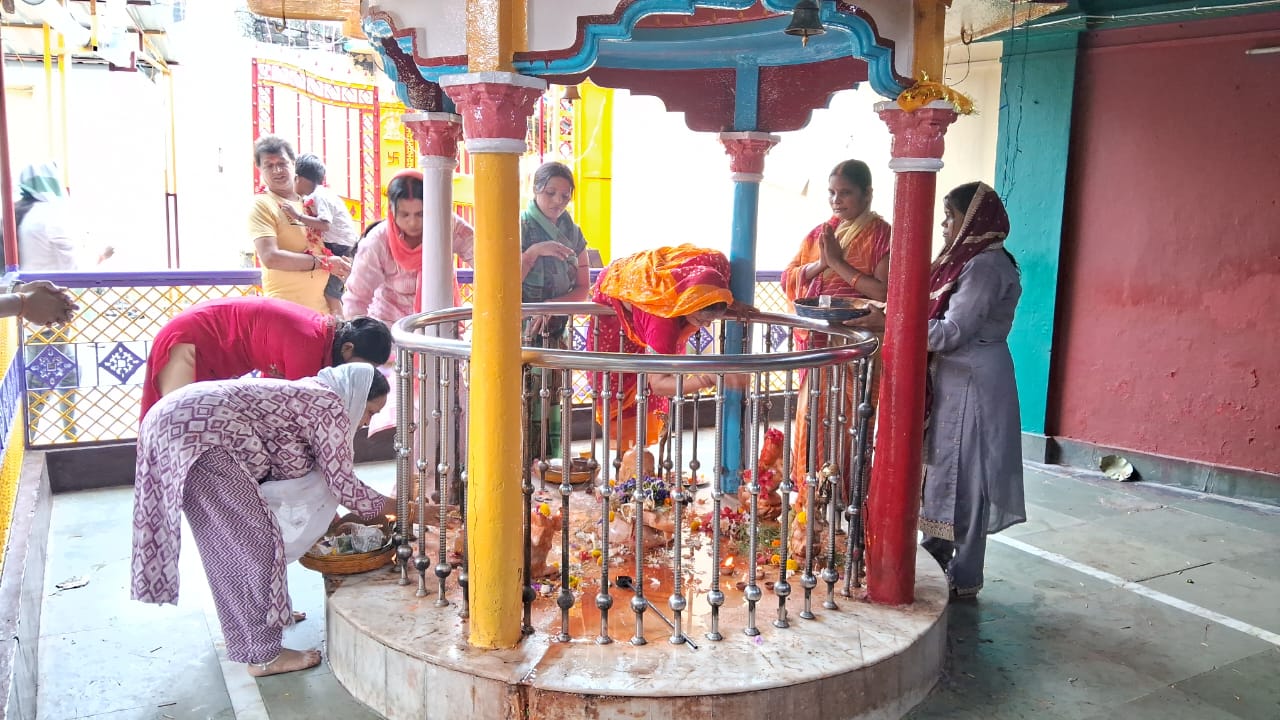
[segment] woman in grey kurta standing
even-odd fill
[[[925,476],[920,522],[925,548],[936,558],[946,572],[953,597],[973,597],[982,587],[987,535],[1025,521],[1019,411],[1013,365],[1007,339],[1021,292],[1018,267],[1003,245],[1009,230],[1009,219],[999,196],[986,184],[972,183],[957,187],[945,197],[943,228],[946,246],[931,267],[929,338],[929,409],[925,438]],[[883,322],[882,314],[852,323],[871,327]]]
[[[1003,244],[1009,230],[1009,219],[999,196],[986,184],[972,183],[956,187],[944,200],[945,217],[942,225],[946,243],[931,272],[928,344],[932,393],[926,435],[925,479],[920,523],[926,549],[943,565],[954,597],[973,597],[982,587],[987,535],[1025,521],[1019,407],[1013,364],[1007,340],[1021,292],[1018,266]]]

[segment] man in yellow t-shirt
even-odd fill
[[[267,191],[255,197],[250,214],[249,229],[263,273],[264,295],[293,302],[325,314],[329,313],[323,290],[331,274],[343,280],[350,271],[350,263],[345,258],[310,255],[304,225],[289,216],[305,214],[294,186],[294,150],[288,142],[276,136],[266,135],[254,142],[255,162]],[[286,212],[285,207],[291,207],[294,213]]]

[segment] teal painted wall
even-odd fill
[[[1062,231],[1078,41],[1077,33],[1029,37],[1026,33],[1014,32],[1004,38],[1001,105],[996,166],[996,188],[1008,208],[1012,228],[1006,245],[1021,266],[1023,293],[1009,340],[1014,359],[1023,432],[1045,434]]]

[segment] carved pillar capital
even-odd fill
[[[731,170],[735,182],[760,182],[763,178],[765,157],[774,145],[781,141],[779,136],[762,132],[721,132],[719,138],[731,160]]]
[[[945,148],[944,137],[949,126],[957,119],[958,115],[948,102],[935,102],[913,112],[906,112],[893,102],[884,102],[876,104],[876,111],[889,128],[892,136],[890,169],[901,172],[937,172],[942,166],[941,159]]]
[[[451,170],[457,161],[458,142],[463,138],[462,121],[461,116],[451,113],[425,112],[427,113],[405,113],[402,117],[403,124],[411,130],[417,143],[420,157],[423,163],[433,163],[437,161],[447,165]]]
[[[503,153],[522,154],[526,149],[527,120],[531,114],[536,100],[542,95],[548,85],[542,80],[514,73],[492,71],[442,76],[439,84],[456,104],[461,115],[468,151],[472,153]]]

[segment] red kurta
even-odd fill
[[[337,322],[332,316],[319,313],[291,302],[265,297],[251,296],[211,300],[199,303],[176,315],[155,337],[147,363],[140,417],[145,418],[148,411],[160,398],[158,378],[176,344],[195,345],[196,381],[234,379],[258,370],[264,377],[294,380],[313,376],[332,363],[332,349]]]

